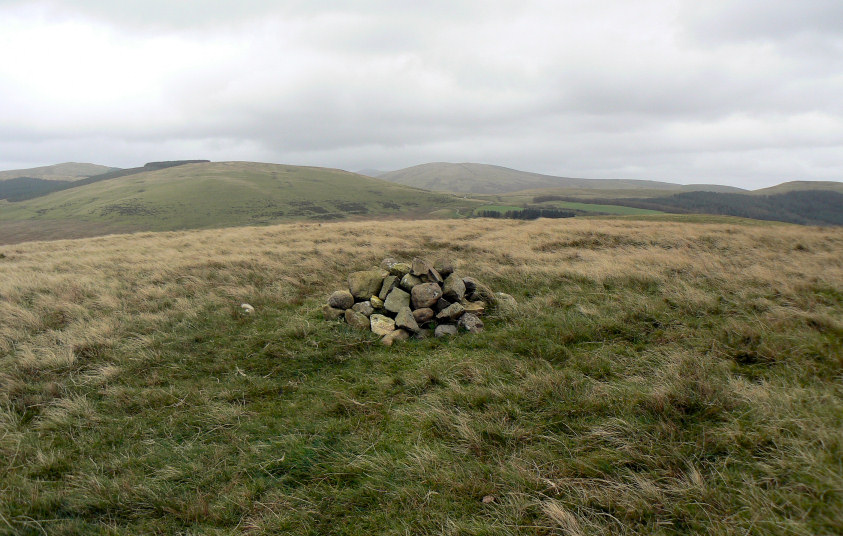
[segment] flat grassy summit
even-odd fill
[[[33,168],[14,170],[0,171],[0,181],[18,178],[30,178],[48,180],[73,181],[108,172],[115,170],[116,168],[95,164],[69,162],[53,165]]]
[[[19,202],[0,203],[0,234],[4,225],[18,228],[23,221],[27,226],[42,227],[57,225],[73,229],[77,224],[127,230],[169,230],[250,225],[300,219],[319,221],[353,218],[374,218],[404,216],[424,216],[433,213],[452,215],[462,210],[468,211],[478,203],[451,195],[428,192],[336,169],[243,162],[216,162],[187,164],[103,180]]]
[[[130,235],[0,246],[0,534],[375,534],[528,535],[840,534],[843,530],[843,229],[730,221],[697,223],[576,218],[561,220],[470,220],[330,222]],[[464,271],[518,300],[514,311],[485,313],[483,333],[382,344],[377,335],[323,319],[322,305],[352,270],[367,270],[385,258],[435,257],[444,252]],[[253,306],[253,314],[240,315],[243,302]]]

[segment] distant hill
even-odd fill
[[[724,215],[772,221],[814,225],[843,225],[843,193],[819,190],[801,190],[769,195],[761,195],[707,192],[686,192],[660,197],[638,198],[606,198],[578,199],[583,203],[598,203],[608,205],[615,205],[674,213]],[[534,202],[553,201],[548,197],[557,197],[559,201],[566,201],[570,199],[559,196],[535,197]]]
[[[521,171],[499,166],[474,163],[445,163],[439,162],[419,165],[382,174],[379,178],[397,183],[435,191],[481,194],[499,194],[527,190],[554,188],[622,190],[640,190],[685,191],[689,188],[696,190],[741,191],[735,188],[715,185],[698,185],[688,186],[658,181],[615,179],[589,179],[561,177]]]
[[[33,168],[3,171],[0,171],[0,181],[24,177],[29,178],[47,180],[72,181],[112,171],[119,168],[87,163],[79,163],[69,162],[53,165]]]
[[[140,230],[169,230],[250,225],[293,220],[326,221],[360,217],[395,217],[469,214],[479,202],[447,194],[432,193],[340,170],[245,162],[222,162],[187,164],[102,180],[21,202],[0,204],[0,223],[26,221],[33,225],[48,221],[54,228],[56,222],[115,225]]]
[[[376,169],[370,169],[368,168],[361,170],[355,172],[359,174],[367,176],[377,178],[389,172]]]
[[[753,191],[752,194],[763,195],[767,195],[783,193],[795,191],[833,191],[843,193],[843,182],[825,181],[790,181],[774,186]]]

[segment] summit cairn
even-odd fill
[[[483,332],[484,324],[480,317],[491,307],[502,305],[501,309],[512,313],[516,304],[512,296],[502,293],[495,293],[488,287],[474,278],[460,275],[452,258],[439,258],[433,263],[418,257],[407,263],[391,258],[384,259],[379,268],[349,273],[348,288],[333,292],[323,307],[323,315],[326,320],[344,320],[354,328],[370,331],[380,336],[383,344],[390,346],[395,342],[415,338],[441,337],[457,335],[460,331],[474,333]]]

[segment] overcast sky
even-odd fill
[[[432,161],[480,162],[563,176],[656,179],[682,183],[709,182],[756,188],[791,180],[843,180],[843,0],[490,0],[406,1],[120,0],[32,1],[0,0],[0,170],[74,161],[129,167],[153,160],[182,159],[245,160],[358,169],[395,169]]]

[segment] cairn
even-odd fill
[[[454,262],[442,257],[434,263],[422,258],[414,258],[410,264],[387,257],[378,268],[350,273],[348,277],[348,289],[334,291],[322,309],[326,320],[344,319],[347,324],[362,330],[368,330],[382,337],[382,342],[388,346],[411,337],[422,338],[456,335],[460,330],[476,334],[485,328],[481,318],[489,306],[497,306],[502,309],[512,309],[515,305],[514,297],[503,293],[494,293],[485,285],[471,277],[463,277],[455,272]]]

